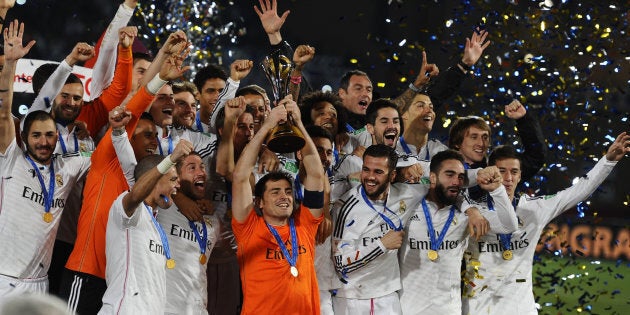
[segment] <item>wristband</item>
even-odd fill
[[[458,63],[459,67],[460,66],[467,72],[471,71],[472,67],[467,65],[463,62],[460,60]]]
[[[159,74],[158,74],[147,83],[146,88],[149,93],[153,95],[157,94],[157,92],[169,81],[162,80],[159,76]]]
[[[126,129],[123,127],[121,128],[112,128],[112,136],[121,136],[126,133]]]
[[[300,76],[291,76],[290,78],[290,82],[293,84],[297,85],[301,83],[302,77]]]
[[[323,208],[324,204],[324,192],[322,191],[312,191],[305,189],[304,188],[304,193],[302,203],[305,207],[313,209],[316,209]]]
[[[160,174],[165,174],[176,164],[171,161],[171,155],[168,155],[156,166]]]
[[[420,94],[418,93],[422,93],[422,89],[421,89],[417,87],[412,83],[410,83],[408,87],[411,90],[415,93]]]

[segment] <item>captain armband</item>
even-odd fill
[[[304,188],[304,193],[302,203],[305,207],[313,209],[318,209],[323,208],[324,204],[324,192],[322,191],[312,191],[305,189]]]

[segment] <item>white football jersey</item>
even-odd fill
[[[387,250],[380,239],[393,228],[383,217],[387,217],[396,228],[403,228],[428,191],[428,186],[420,184],[391,184],[389,190],[386,209],[382,203],[372,202],[374,210],[367,204],[361,192],[362,186],[355,187],[342,196],[333,207],[333,229],[332,244],[335,266],[338,276],[343,283],[337,292],[337,296],[342,298],[365,299],[381,297],[401,289],[400,274],[398,264],[398,250]]]
[[[172,256],[177,263],[176,268],[166,270],[166,283],[168,293],[166,297],[166,312],[176,314],[207,314],[207,259],[210,255],[218,237],[219,224],[215,215],[204,216],[204,222],[194,222],[199,239],[190,227],[188,220],[178,209],[174,203],[169,209],[159,211],[157,218],[164,229],[168,238]],[[206,234],[204,260],[201,259],[201,241],[204,237],[203,223],[206,227]]]
[[[466,254],[467,268],[463,302],[463,314],[538,314],[534,301],[532,278],[532,263],[538,241],[545,226],[555,217],[573,207],[590,196],[610,173],[617,162],[602,158],[587,175],[583,177],[574,185],[553,195],[534,197],[523,196],[518,201],[515,212],[518,218],[518,228],[504,244],[499,235],[492,233],[487,234],[478,241],[471,241]],[[513,258],[509,260],[503,259],[503,251],[510,249]]]
[[[399,292],[403,314],[459,314],[461,310],[461,300],[460,277],[463,254],[468,242],[468,216],[461,209],[455,205],[438,209],[436,204],[427,200],[426,205],[433,229],[434,239],[437,243],[437,250],[438,258],[434,261],[429,258],[431,247],[430,231],[427,219],[423,206],[417,207],[406,228],[402,246],[399,252],[402,284],[402,290]],[[490,222],[490,228],[495,231],[504,232],[514,231],[516,227],[516,219],[513,213],[505,188],[501,186],[490,194],[495,200],[495,211],[490,211],[487,207],[477,206],[482,215]],[[453,217],[450,223],[446,226],[451,211],[453,211]]]
[[[77,154],[69,154],[65,156],[55,155],[50,165],[46,166],[35,163],[42,177],[46,192],[50,190],[50,167],[54,168],[54,190],[50,212],[53,220],[49,223],[44,221],[44,213],[45,195],[35,170],[26,158],[26,156],[14,139],[6,149],[4,154],[0,154],[0,171],[2,178],[0,185],[0,252],[0,274],[21,279],[32,278],[38,278],[46,276],[50,264],[53,246],[61,216],[69,194],[72,190],[76,182],[84,177],[90,166],[90,159],[86,157],[81,157]]]
[[[110,209],[106,232],[106,277],[107,289],[103,297],[103,305],[98,314],[163,314],[165,310],[166,292],[166,260],[163,242],[152,218],[153,209],[142,203],[137,206],[132,216],[127,216],[122,204],[123,197],[129,192],[124,192],[115,200]]]

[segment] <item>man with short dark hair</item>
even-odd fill
[[[198,92],[197,96],[200,106],[196,116],[195,124],[192,128],[197,131],[216,134],[216,129],[212,120],[219,108],[220,101],[234,98],[237,90],[240,84],[240,80],[246,77],[253,67],[253,62],[249,60],[235,60],[230,66],[230,72],[229,76],[219,65],[214,64],[210,64],[203,68],[199,69],[194,78],[193,82],[197,88]]]
[[[277,313],[318,314],[320,310],[316,276],[314,267],[315,235],[322,219],[324,171],[315,147],[302,124],[299,109],[296,103],[289,96],[281,101],[271,112],[259,131],[245,148],[236,164],[232,178],[232,225],[237,242],[244,301],[241,315],[258,313],[271,314]],[[291,179],[282,173],[272,172],[264,176],[257,182],[253,196],[250,184],[250,176],[264,140],[273,127],[287,121],[289,114],[304,136],[306,143],[302,151],[302,160],[308,175],[303,182],[304,192],[299,211],[295,206]]]
[[[118,132],[108,131],[97,147],[92,157],[92,166],[86,180],[83,202],[77,229],[77,240],[64,270],[61,287],[61,296],[67,300],[71,309],[79,313],[94,314],[101,308],[102,298],[106,288],[105,277],[105,234],[110,206],[120,193],[129,189],[126,179],[117,159],[112,142],[112,137],[121,136]],[[153,66],[160,66],[160,72],[139,89],[124,109],[120,106],[118,110],[127,110],[132,117],[126,127],[137,161],[145,155],[156,153],[156,128],[148,119],[141,119],[142,114],[152,102],[156,94],[167,81],[180,77],[189,67],[182,67],[182,47],[186,41],[184,33],[179,31],[170,35],[162,49],[166,57]]]
[[[333,300],[334,314],[402,314],[397,291],[401,289],[398,262],[398,250],[402,243],[404,234],[403,229],[414,210],[428,191],[428,186],[421,184],[391,183],[396,176],[396,165],[398,161],[398,155],[393,148],[383,144],[376,144],[368,147],[363,155],[363,163],[360,175],[361,185],[353,188],[339,198],[333,207],[332,215],[334,224],[333,229],[332,243],[335,267],[342,284]]]
[[[258,131],[262,125],[266,116],[268,115],[270,110],[269,105],[269,100],[266,93],[264,89],[257,85],[248,85],[238,89],[235,96],[243,96],[248,108],[252,111],[254,126],[254,132]]]
[[[505,190],[500,184],[499,170],[494,167],[489,167],[479,171],[477,185],[495,199],[494,209],[461,207],[460,193],[466,181],[463,157],[459,152],[452,150],[445,150],[434,155],[430,163],[430,188],[426,198],[423,198],[419,207],[412,208],[413,215],[405,229],[405,237],[399,254],[402,289],[399,293],[403,314],[459,314],[461,309],[460,288],[460,276],[462,259],[468,240],[475,232],[470,226],[473,219],[488,220],[490,229],[497,232],[505,233],[515,231],[517,223],[516,218],[510,208],[510,204]]]
[[[168,209],[172,204],[171,198],[180,186],[178,176],[174,166],[191,152],[192,144],[187,141],[180,141],[171,155],[164,157],[155,154],[146,156],[140,160],[134,170],[135,184],[129,190],[120,194],[111,205],[108,215],[106,231],[106,249],[107,263],[106,274],[107,288],[102,299],[103,305],[97,314],[164,314],[167,297],[166,269],[176,268],[176,257],[172,256],[168,238],[161,224],[156,220],[157,208]]]
[[[489,158],[489,164],[497,166],[502,176],[502,184],[506,189],[519,223],[517,230],[509,234],[490,233],[471,243],[465,257],[468,263],[463,300],[463,314],[538,314],[533,294],[532,263],[536,248],[544,227],[554,218],[585,200],[592,194],[613,170],[614,166],[630,151],[630,135],[623,131],[610,146],[607,152],[586,175],[582,176],[570,187],[552,195],[542,196],[515,196],[515,190],[521,179],[521,168],[522,156],[509,146],[495,147]]]
[[[547,151],[544,138],[540,124],[536,118],[518,100],[514,100],[504,107],[505,116],[515,121],[517,129],[517,134],[521,141],[523,148],[523,163],[522,168],[524,181],[528,180],[537,173],[544,164]],[[464,157],[465,162],[470,168],[483,167],[487,165],[487,152],[490,146],[491,134],[491,129],[488,123],[480,117],[474,116],[458,118],[449,130],[449,148],[459,151]]]
[[[34,111],[25,117],[22,139],[26,152],[22,150],[22,146],[16,142],[14,124],[11,112],[13,93],[13,81],[18,60],[27,54],[36,42],[32,41],[23,47],[22,40],[24,25],[15,20],[4,30],[5,66],[0,74],[0,168],[2,175],[2,185],[0,211],[0,249],[4,253],[0,258],[0,299],[26,293],[46,293],[48,289],[47,273],[50,265],[53,245],[62,213],[69,193],[74,186],[87,172],[90,165],[90,159],[76,154],[61,156],[54,153],[58,135],[54,120],[46,111]]]

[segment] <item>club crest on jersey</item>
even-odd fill
[[[203,218],[205,222],[208,226],[212,228],[212,221],[209,217],[205,217]]]
[[[399,213],[403,214],[406,210],[406,203],[402,199],[399,203]]]
[[[57,187],[58,186],[63,186],[63,179],[62,175],[58,174],[55,177]]]

